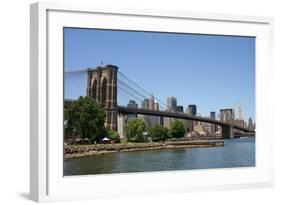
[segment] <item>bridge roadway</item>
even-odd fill
[[[202,117],[195,116],[186,114],[187,113],[171,112],[163,111],[159,111],[144,109],[134,108],[130,108],[123,106],[118,106],[117,109],[118,113],[127,114],[139,114],[155,116],[159,116],[175,118],[182,119],[197,121],[209,123],[214,124],[221,126],[225,126],[229,127],[249,133],[253,133],[256,131],[246,128],[233,124],[216,120],[210,118]]]

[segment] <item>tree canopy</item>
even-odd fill
[[[111,140],[112,140],[116,143],[120,143],[121,141],[120,137],[118,133],[118,132],[110,130],[108,130],[107,133],[107,137]]]
[[[172,124],[170,131],[171,136],[175,138],[180,138],[184,137],[186,132],[184,124],[180,121],[179,120],[175,120]]]
[[[149,130],[150,136],[152,140],[153,141],[157,142],[158,141],[163,141],[169,137],[169,129],[165,127],[162,125],[156,125]]]
[[[105,136],[106,132],[104,125],[106,116],[105,112],[98,103],[96,103],[94,99],[90,97],[84,97],[80,96],[78,100],[75,100],[67,104],[64,110],[64,112],[66,123],[65,127],[69,131],[75,132],[82,138],[88,138],[92,141],[99,141]]]
[[[125,129],[126,131],[126,136],[128,140],[128,141],[143,142],[147,140],[143,133],[146,131],[146,125],[143,119],[137,118],[135,119],[133,119],[128,122]]]

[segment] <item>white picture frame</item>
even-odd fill
[[[271,100],[272,96],[270,92],[272,72],[273,19],[269,17],[248,16],[174,11],[164,11],[117,8],[98,8],[91,4],[50,3],[42,2],[31,5],[30,26],[30,49],[31,57],[30,61],[31,69],[30,75],[31,79],[30,90],[30,116],[31,120],[30,135],[30,198],[36,202],[45,201],[80,199],[91,199],[107,197],[157,194],[194,191],[216,190],[240,188],[263,187],[273,186],[273,140],[274,134],[270,123],[272,118],[265,108],[271,107]],[[62,42],[63,38],[62,31],[63,26],[72,27],[101,28],[119,29],[192,33],[256,36],[256,167],[249,168],[175,171],[163,172],[101,175],[68,177],[63,177],[63,154],[62,121],[63,86],[62,82],[63,70],[62,64],[63,52]]]

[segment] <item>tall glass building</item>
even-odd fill
[[[128,104],[127,105],[128,108],[133,108],[137,109],[138,108],[138,104],[133,100],[130,100]],[[127,120],[129,120],[137,118],[137,114],[128,114],[128,116]]]
[[[177,110],[177,99],[175,97],[171,96],[172,97],[168,97],[167,100],[167,110],[171,112],[176,112]]]
[[[192,104],[193,105],[188,105],[188,114],[195,116],[197,113],[197,109],[196,105]]]

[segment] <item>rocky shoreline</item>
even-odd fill
[[[222,140],[200,140],[196,141],[189,141],[171,142],[167,142],[137,143],[131,143],[109,144],[104,144],[82,145],[65,145],[64,148],[64,153],[65,159],[90,156],[103,154],[117,152],[128,152],[135,151],[158,150],[163,149],[186,148],[190,148],[207,147],[224,146],[224,141]]]

